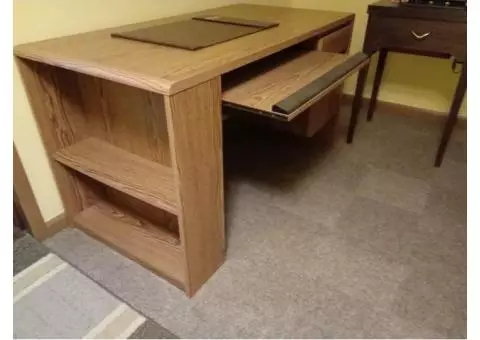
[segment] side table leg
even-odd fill
[[[376,108],[377,100],[379,89],[384,71],[387,55],[388,51],[385,49],[381,49],[379,52],[379,57],[375,75],[372,93],[369,107],[367,115],[367,121],[371,121]]]
[[[353,141],[353,137],[355,130],[358,115],[360,111],[363,97],[363,93],[365,85],[368,72],[368,65],[359,71],[358,77],[355,94],[352,105],[352,111],[348,130],[347,139],[347,143],[351,143]]]
[[[467,64],[465,61],[462,71],[455,93],[450,109],[448,117],[444,127],[444,129],[439,147],[438,148],[435,160],[435,167],[440,167],[441,163],[442,163],[444,154],[454,127],[457,120],[458,113],[466,91],[467,83]]]

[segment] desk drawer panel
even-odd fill
[[[319,50],[326,52],[341,53],[345,53],[349,50],[351,39],[353,27],[353,23],[352,23],[324,37],[319,40]]]
[[[438,54],[449,54],[454,56],[461,60],[466,50],[466,27],[465,23],[453,22],[434,21],[415,19],[384,17],[378,17],[372,16],[369,25],[369,35],[367,38],[367,49],[376,49],[384,47],[396,50],[403,50],[415,52],[422,52]]]

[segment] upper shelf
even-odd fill
[[[174,178],[172,169],[161,164],[153,162],[114,146],[108,143],[95,138],[89,138],[57,152],[53,157],[59,162],[79,172],[115,189],[145,202],[174,214],[177,212],[177,204]]]
[[[353,20],[354,15],[350,13],[287,8],[246,4],[235,4],[227,6],[126,26],[107,29],[16,46],[14,51],[17,56],[106,79],[154,92],[170,95],[201,83],[227,72],[274,53],[314,36],[321,35],[332,29],[343,25]],[[218,16],[280,23],[276,27],[196,51],[191,51],[110,37],[113,32],[128,31],[183,20],[202,15]]]

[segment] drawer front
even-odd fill
[[[402,51],[403,50],[411,52],[439,54],[449,54],[463,61],[466,50],[466,24],[458,22],[431,21],[427,20],[389,17],[381,17],[371,16],[369,21],[368,34],[365,46],[366,52],[372,52],[382,48]]]
[[[318,44],[319,44],[318,49],[325,52],[340,53],[344,53],[348,52],[350,46],[351,38],[352,34],[353,24],[350,24],[320,39]]]
[[[337,53],[344,53],[348,52],[350,46],[353,28],[353,22],[351,22],[345,26],[336,29],[327,34],[328,35],[314,37],[307,40],[300,44],[300,48],[308,50],[314,50],[326,52]]]

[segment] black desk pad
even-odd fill
[[[126,32],[112,33],[112,37],[123,38],[138,41],[180,48],[190,50],[195,50],[214,45],[273,27],[279,25],[275,23],[262,22],[237,18],[224,17],[209,15],[186,20],[134,30]]]

